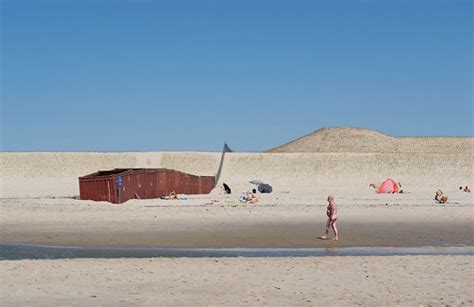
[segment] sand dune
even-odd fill
[[[329,192],[353,190],[357,191],[366,190],[369,183],[383,180],[390,177],[403,183],[407,191],[420,190],[453,189],[461,185],[473,185],[474,153],[474,138],[396,138],[371,130],[351,128],[325,128],[275,149],[268,153],[227,153],[221,180],[240,190],[249,188],[248,181],[255,178],[271,183],[278,190],[306,191],[316,189],[322,193]],[[0,153],[0,180],[2,197],[74,196],[78,194],[78,177],[100,170],[116,168],[152,168],[165,167],[200,175],[215,175],[221,153],[187,152],[70,153],[33,153]]]
[[[470,137],[393,137],[377,131],[367,129],[342,127],[340,128],[323,128],[288,143],[269,150],[269,152],[354,152],[377,153],[472,153],[474,148],[474,138]]]
[[[473,185],[473,153],[454,152],[449,154],[429,153],[254,153],[227,153],[221,179],[237,189],[247,189],[249,180],[256,178],[269,182],[278,190],[286,190],[301,191],[318,189],[322,192],[328,191],[366,190],[369,183],[390,177],[402,182],[408,191],[418,189],[453,189],[461,185]],[[0,167],[1,197],[78,196],[78,177],[102,169],[137,167],[166,167],[201,175],[213,175],[217,170],[220,157],[220,153],[200,153],[168,152],[164,153],[0,153]]]

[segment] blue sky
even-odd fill
[[[1,105],[2,151],[86,151],[219,150],[225,140],[237,151],[255,151],[266,150],[323,127],[354,126],[374,129],[394,135],[473,135],[472,32],[472,1],[267,1],[263,0],[219,1],[47,1],[2,0],[1,47]]]

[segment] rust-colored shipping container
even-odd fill
[[[199,176],[197,180],[197,188],[198,194],[204,194],[202,193],[203,189],[203,180],[201,176]]]
[[[158,169],[160,170],[157,170],[157,176],[156,180],[158,195],[169,195],[170,192],[169,192],[167,176],[167,170],[162,169]]]
[[[184,173],[180,172],[174,172],[172,176],[173,176],[174,180],[174,184],[173,186],[176,190],[174,191],[178,194],[185,194],[187,193],[185,189],[183,181],[184,175]]]
[[[130,199],[149,199],[162,197],[168,195],[173,191],[179,194],[207,194],[215,187],[215,177],[211,176],[197,176],[188,174],[174,170],[166,169],[113,169],[115,170],[100,171],[79,178],[80,198],[82,200],[107,201],[112,203],[119,204],[125,202]]]
[[[210,191],[214,188],[215,184],[215,180],[214,177],[211,177],[203,176],[201,177],[203,182],[202,185],[202,191],[206,194],[204,191]]]
[[[185,174],[184,174],[182,178],[182,185],[184,189],[184,193],[186,194],[190,194],[192,193],[190,187],[190,183],[191,177],[189,175]]]

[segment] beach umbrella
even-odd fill
[[[258,191],[261,193],[271,193],[273,189],[271,188],[273,187],[268,184],[262,184],[258,185]]]
[[[376,193],[397,193],[400,191],[398,183],[391,179],[386,179],[383,183],[379,184],[376,189]]]
[[[264,184],[262,181],[254,179],[255,180],[251,180],[249,183],[256,185],[259,185]]]

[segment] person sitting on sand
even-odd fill
[[[462,190],[465,192],[470,193],[471,191],[471,190],[468,186],[464,186],[466,187]]]
[[[239,196],[239,201],[242,203],[249,203],[254,204],[258,202],[258,200],[255,194],[252,193],[248,191],[243,193],[242,193],[240,197]]]
[[[448,197],[442,194],[444,193],[440,190],[437,190],[435,196],[435,200],[439,202],[437,203],[443,204],[447,202],[448,201]]]
[[[239,200],[242,203],[246,203],[249,198],[249,196],[248,192],[244,192],[240,195]]]
[[[369,187],[375,188],[374,189],[377,194],[378,193],[381,183],[375,183],[377,184],[372,183],[368,185],[370,186]]]
[[[253,193],[252,193],[247,200],[247,204],[248,203],[254,204],[258,202],[258,200],[255,194]]]
[[[223,183],[224,194],[231,194],[231,188],[225,183]]]
[[[337,207],[333,196],[329,195],[327,199],[328,203],[326,214],[328,217],[328,219],[326,224],[325,235],[319,238],[323,240],[328,240],[329,228],[332,227],[335,237],[332,239],[337,241],[339,239],[338,235],[338,231],[336,226],[337,216]]]
[[[165,199],[170,200],[177,200],[178,198],[178,197],[175,191],[173,191],[167,196],[165,196]]]

